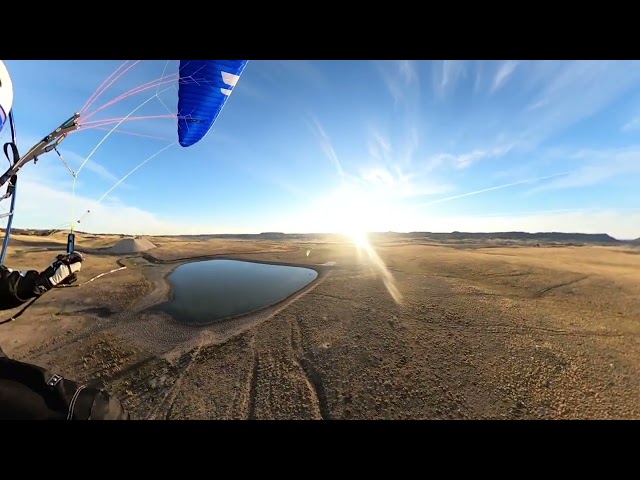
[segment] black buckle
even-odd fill
[[[54,374],[51,378],[47,383],[48,386],[54,386],[58,384],[63,378],[62,376],[58,374]]]

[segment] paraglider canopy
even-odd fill
[[[214,124],[222,109],[237,83],[246,65],[249,60],[180,60],[179,73],[178,104],[178,130],[179,142],[182,147],[188,147],[195,144],[205,137]]]
[[[0,61],[0,131],[6,122],[12,107],[13,101],[13,87],[10,75],[3,61]]]

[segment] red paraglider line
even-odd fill
[[[141,61],[139,60],[138,60],[128,67],[109,83],[103,89],[84,110],[86,111],[89,108],[98,100],[98,98],[106,92],[108,88],[131,69],[135,66]]]
[[[130,61],[126,60],[101,83],[99,87],[95,90],[83,106],[79,112],[82,113],[87,109],[94,98],[108,81],[122,68]]]
[[[177,74],[172,74],[167,76],[156,79],[152,81],[138,86],[108,102],[85,116],[84,121],[90,118],[100,111],[128,97],[159,86],[164,84],[176,82],[176,78],[177,80]],[[176,77],[175,79],[170,77]]]

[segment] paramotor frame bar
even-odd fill
[[[75,113],[73,116],[63,123],[52,132],[35,145],[24,155],[11,166],[0,178],[0,188],[8,181],[25,165],[31,161],[37,161],[38,157],[43,154],[51,151],[63,141],[69,133],[78,129],[79,125],[77,121],[80,116],[80,113]]]

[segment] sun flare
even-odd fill
[[[343,188],[332,195],[324,206],[323,211],[331,227],[329,230],[342,234],[352,242],[356,248],[358,256],[368,261],[375,269],[382,278],[385,288],[396,303],[401,303],[402,296],[391,273],[370,242],[368,233],[380,220],[381,207],[380,200],[357,189],[347,189]]]
[[[361,249],[365,249],[370,248],[370,245],[367,232],[360,230],[347,229],[341,233],[348,237],[354,244],[357,248]]]

